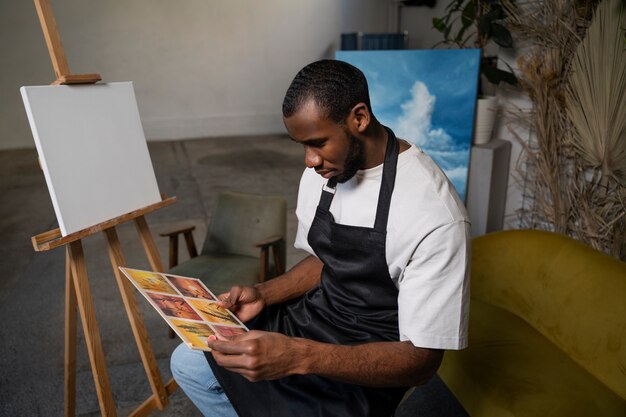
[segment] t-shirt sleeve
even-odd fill
[[[465,221],[455,221],[435,229],[424,238],[417,247],[398,282],[399,292],[398,300],[400,340],[410,340],[416,347],[457,350],[467,347],[467,331],[469,311],[469,286],[470,248],[469,223]]]
[[[315,255],[313,250],[308,243],[308,233],[314,218],[315,212],[317,206],[314,193],[312,193],[313,187],[313,182],[309,171],[305,170],[300,181],[296,211],[298,223],[294,247],[305,251],[310,254]]]
[[[312,249],[308,243],[308,234],[310,227],[310,223],[306,224],[298,219],[298,226],[294,246],[296,249],[300,249],[305,251],[310,254],[315,255],[314,251]]]

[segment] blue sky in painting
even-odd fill
[[[470,150],[473,126],[480,54],[479,50],[471,49],[456,50],[404,50],[382,51],[338,51],[335,58],[351,63],[363,71],[368,80],[373,112],[380,121],[394,130],[397,136],[418,145],[433,158],[444,171],[454,185],[461,197],[465,199]]]

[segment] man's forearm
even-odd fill
[[[380,342],[351,346],[326,344],[298,338],[297,343],[298,358],[295,373],[302,374],[314,374],[354,384],[382,387],[387,386],[413,386],[422,384],[429,380],[437,370],[443,357],[443,350],[417,348],[410,342]]]
[[[410,342],[375,342],[352,346],[339,345],[323,343],[301,338],[291,337],[278,333],[253,330],[230,340],[210,340],[206,343],[213,351],[213,356],[219,365],[231,371],[239,373],[250,381],[271,380],[297,374],[313,374],[349,383],[374,387],[413,386],[422,384],[429,380],[437,370],[443,357],[443,350],[418,348]]]
[[[284,274],[278,277],[257,285],[256,287],[259,291],[266,305],[274,304],[286,301],[301,296],[315,286],[319,284],[321,272],[323,264],[316,256],[309,255]]]

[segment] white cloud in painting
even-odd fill
[[[452,145],[452,138],[442,128],[432,129],[431,121],[436,99],[436,97],[430,93],[426,85],[420,81],[416,81],[411,88],[411,99],[401,104],[401,108],[402,112],[399,117],[396,124],[397,136],[408,140],[416,144],[421,147],[443,149]]]
[[[467,178],[467,151],[454,146],[454,139],[442,128],[432,128],[432,117],[436,101],[436,97],[430,93],[426,85],[420,81],[416,81],[411,88],[411,98],[405,102],[401,104],[401,113],[395,124],[396,135],[417,145],[432,157],[443,170],[463,197]]]

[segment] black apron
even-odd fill
[[[395,181],[398,152],[398,143],[392,131],[387,128],[388,138],[375,223],[373,228],[337,224],[329,210],[335,191],[336,180],[331,177],[324,189],[308,235],[309,244],[323,264],[320,284],[298,299],[268,307],[247,325],[252,329],[271,331],[332,344],[353,345],[371,342],[399,340],[397,299],[398,291],[390,277],[386,257],[386,232],[390,203]],[[314,375],[296,375],[270,381],[250,382],[240,375],[218,366],[209,352],[205,354],[217,378],[240,417],[291,416],[392,416],[407,388],[373,388],[344,383]]]

